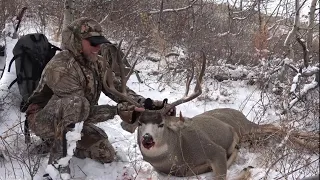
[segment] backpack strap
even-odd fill
[[[24,122],[24,128],[25,142],[27,144],[29,144],[31,141],[29,127],[28,118],[26,114],[26,118]]]
[[[39,71],[43,71],[39,69],[39,64],[36,64],[36,62],[32,62],[32,67],[33,71],[32,72],[32,76],[30,77],[26,77],[22,78],[21,75],[25,71],[24,66],[25,68],[24,62],[25,64],[25,59],[29,60],[28,61],[36,57],[31,56],[30,53],[25,53],[28,51],[24,49],[23,52],[24,53],[19,54],[12,59],[9,65],[9,71],[11,67],[13,61],[19,57],[21,57],[22,58],[20,68],[19,75],[17,71],[17,78],[11,82],[7,89],[10,89],[13,85],[13,84],[17,82],[19,84],[23,83],[21,82],[26,80],[29,81],[33,81],[32,85],[32,89],[35,89],[36,87],[36,85],[34,81],[39,80],[37,79],[38,75],[37,74],[41,72]],[[26,54],[29,57],[25,58]],[[33,92],[27,92],[30,94]]]
[[[11,66],[14,60],[15,60],[23,54],[21,53],[19,54],[14,56],[11,60],[9,64],[8,71],[9,72],[10,72]]]
[[[19,54],[13,57],[9,64],[8,72],[10,72],[11,66],[14,60],[23,55],[23,53]],[[9,84],[8,89],[10,89],[13,85],[13,83],[14,85],[17,81],[18,83],[22,81],[19,80],[19,76],[18,75],[16,79],[15,79]],[[23,69],[20,69],[20,73],[21,71]]]
[[[23,53],[17,55],[13,57],[9,64],[8,72],[10,72],[11,66],[14,60],[18,58],[19,57],[24,58],[24,52],[25,52],[23,49]],[[17,75],[17,78],[15,79],[9,84],[8,89],[10,89],[13,85],[14,84],[17,82],[17,83],[21,83],[22,79],[21,80],[21,76]],[[21,66],[20,71],[21,74],[23,71],[22,67],[24,66]],[[21,62],[23,63],[23,59]]]
[[[13,85],[14,84],[17,82],[19,85],[22,81],[27,80],[34,80],[34,78],[32,77],[21,78],[21,76],[18,77],[11,82],[8,87],[9,90]],[[32,85],[35,87],[35,84]]]
[[[17,78],[13,80],[8,87],[9,90],[13,85],[15,83],[16,83],[18,78]]]

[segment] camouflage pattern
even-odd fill
[[[111,144],[108,140],[108,137],[106,133],[101,129],[91,123],[87,124],[89,125],[83,127],[82,133],[84,134],[81,140],[78,142],[76,151],[75,152],[75,156],[82,159],[85,158],[90,158],[98,161],[102,163],[109,163],[113,161],[115,156],[115,151]]]
[[[77,146],[76,155],[82,158],[87,157],[103,162],[112,162],[115,152],[108,140],[107,136],[103,130],[92,124],[112,119],[116,114],[116,106],[102,105],[98,105],[98,100],[102,92],[118,103],[121,100],[108,92],[103,88],[102,81],[104,73],[109,65],[107,61],[99,55],[96,61],[85,58],[81,53],[81,39],[96,35],[102,35],[101,26],[94,20],[87,18],[80,18],[72,23],[63,31],[62,40],[65,50],[57,54],[53,58],[46,66],[42,74],[39,84],[29,99],[30,103],[37,105],[37,110],[27,112],[30,129],[37,135],[45,139],[53,139],[53,146],[50,153],[49,163],[54,162],[62,157],[62,141],[64,132],[68,129],[70,124],[84,121],[83,137]],[[143,98],[127,87],[128,94],[133,99],[137,100]],[[116,89],[120,90],[121,84],[118,76],[114,81]]]
[[[82,121],[85,121],[82,132],[83,135],[81,139],[78,143],[75,155],[81,158],[88,157],[105,163],[110,162],[114,159],[115,152],[108,140],[108,138],[104,131],[92,124],[94,123],[101,122],[113,118],[116,111],[116,107],[107,105],[93,106],[91,108],[87,99],[83,97],[75,96],[71,97],[59,98],[57,96],[53,95],[46,106],[32,116],[28,116],[30,129],[38,136],[44,139],[53,139],[53,146],[50,151],[50,163],[55,162],[53,161],[62,158],[62,148],[63,130],[68,129],[68,125]]]

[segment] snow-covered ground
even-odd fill
[[[109,138],[117,153],[117,160],[111,163],[103,164],[90,159],[80,159],[73,157],[71,160],[71,175],[73,179],[102,180],[128,180],[139,179],[143,180],[170,179],[210,179],[213,173],[207,173],[196,177],[182,178],[172,177],[156,172],[149,163],[143,161],[139,148],[136,142],[136,132],[132,134],[123,130],[120,125],[121,119],[117,116],[98,125],[108,134]],[[38,162],[39,168],[33,178],[37,180],[41,179],[47,167],[48,156],[42,157],[25,156],[26,147],[21,129],[23,124],[17,125],[25,119],[24,114],[19,112],[19,107],[20,99],[17,86],[15,84],[9,91],[7,87],[15,77],[15,69],[13,65],[10,73],[6,72],[0,80],[0,132],[1,140],[0,149],[4,157],[0,159],[0,179],[31,179],[29,174]],[[204,83],[203,88],[205,88],[204,94],[208,95],[212,100],[208,101],[196,99],[181,105],[177,106],[177,112],[181,111],[184,116],[190,117],[211,109],[223,107],[229,107],[241,110],[252,121],[261,123],[276,123],[279,119],[274,110],[270,109],[263,117],[260,113],[261,97],[261,92],[254,86],[247,86],[244,81],[224,81],[219,83],[208,78]],[[136,69],[140,70],[142,79],[148,77],[147,85],[138,83],[136,76],[132,76],[127,85],[136,92],[146,97],[161,100],[167,97],[171,102],[183,96],[185,88],[184,83],[172,85],[173,89],[166,85],[164,91],[158,91],[160,85],[155,76],[149,76],[148,72],[157,68],[157,64],[147,61],[137,65]],[[241,148],[237,161],[232,165],[228,171],[229,180],[244,168],[249,166],[253,166],[252,173],[252,179],[257,180],[262,178],[271,179],[282,179],[283,172],[280,173],[279,169],[264,167],[262,160],[263,154],[255,152],[249,149]],[[12,59],[12,50],[17,40],[7,38],[7,64]],[[98,104],[116,104],[111,100],[102,94]],[[318,158],[316,155],[303,154],[302,156],[311,161]],[[284,164],[290,173],[291,164]],[[318,172],[303,172],[311,175],[319,173]],[[38,140],[36,136],[31,136],[34,141]],[[11,156],[8,156],[8,152],[12,152]],[[317,163],[312,165],[318,167]],[[301,175],[303,178],[306,174]],[[232,73],[240,73],[236,71]],[[295,173],[302,173],[298,171]]]

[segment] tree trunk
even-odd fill
[[[316,8],[317,0],[312,0],[310,8],[309,16],[308,21],[308,28],[307,32],[306,45],[308,52],[310,52],[312,49],[313,33],[315,11]],[[309,54],[308,55],[308,61],[309,59]]]
[[[295,36],[299,26],[300,20],[300,9],[299,0],[295,0],[295,8],[296,12],[295,13],[294,22],[293,26],[291,30],[288,34],[285,40],[284,45],[286,47],[288,47],[289,51],[289,58],[292,59],[294,58],[294,54],[292,46],[293,40],[295,40]]]
[[[74,0],[65,0],[64,18],[63,20],[62,31],[68,26],[66,25],[69,25],[74,19],[74,10],[73,12],[74,6]],[[61,47],[61,49],[64,49],[63,44],[62,42]]]

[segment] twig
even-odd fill
[[[191,4],[185,7],[174,9],[166,9],[162,10],[150,11],[149,10],[148,15],[150,15],[162,13],[177,12],[186,10],[192,7],[193,7],[193,6],[197,1],[198,0],[194,0]]]
[[[290,172],[289,172],[282,176],[276,179],[276,180],[281,179],[284,177],[289,175],[305,167],[310,165],[311,164],[315,162],[318,162],[319,160],[319,158],[315,160],[310,162],[311,163],[308,163],[302,166],[301,167],[294,170]]]
[[[267,179],[267,177],[272,167],[276,165],[279,161],[288,155],[290,153],[285,154],[283,155],[274,162],[273,162],[269,168],[268,169],[264,178],[265,179]]]
[[[11,163],[12,168],[15,178],[17,178],[14,168],[13,163],[11,157],[12,156],[8,156],[10,160],[10,165]],[[9,154],[9,149],[8,151],[7,146],[4,145],[5,149]],[[0,140],[4,143],[3,144],[7,143],[5,144],[9,144],[4,141],[6,140],[2,139]]]
[[[304,66],[306,69],[309,65],[308,50],[305,44],[302,40],[302,39],[298,37],[296,38],[298,42],[302,47],[303,51]]]
[[[26,122],[25,121],[21,121],[23,122],[20,122],[7,130],[2,133],[3,134],[4,134],[12,130],[12,129],[16,127],[22,123]],[[0,139],[5,139],[11,135],[7,135],[5,136],[0,136]]]
[[[81,169],[79,165],[77,165],[77,166],[83,174],[87,177],[87,174]]]

